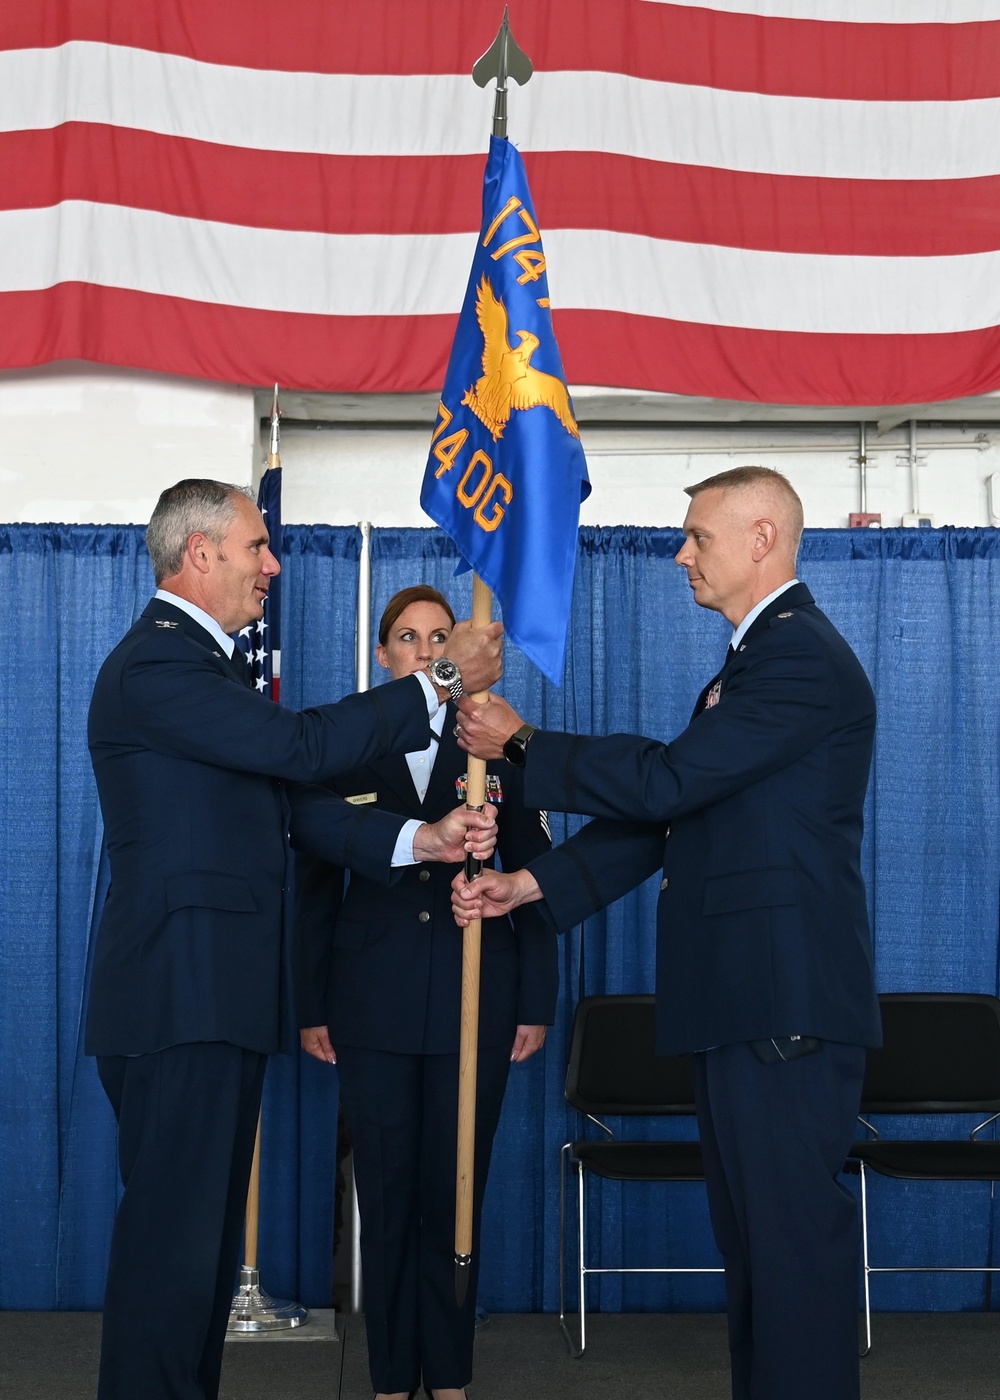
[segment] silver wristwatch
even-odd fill
[[[461,674],[458,667],[454,661],[446,657],[439,657],[429,663],[427,669],[433,683],[448,690],[453,701],[457,702],[463,693],[463,686]]]

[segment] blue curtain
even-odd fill
[[[268,1065],[263,1098],[259,1262],[262,1286],[273,1296],[294,1299],[311,1306],[329,1306],[332,1298],[333,1214],[338,1084],[336,1071],[303,1054],[273,1057]],[[355,689],[355,642],[360,534],[356,527],[284,526],[282,540],[282,702],[295,710],[334,700]]]
[[[85,743],[85,715],[97,666],[144,605],[152,586],[140,530],[134,527],[0,526],[0,586],[10,603],[0,628],[7,674],[0,698],[4,841],[0,850],[0,1308],[99,1307],[117,1187],[113,1121],[91,1063],[80,1054],[82,1002],[92,918],[103,898],[99,814]],[[877,691],[880,718],[864,852],[881,990],[998,990],[1000,694],[1000,533],[986,530],[806,532],[799,573],[860,655]],[[503,688],[517,709],[543,725],[592,732],[676,733],[722,653],[729,631],[721,619],[694,606],[674,558],[679,531],[582,529],[565,685],[553,688],[511,650]],[[569,1027],[578,992],[650,990],[654,883],[564,938],[560,1016],[543,1053],[512,1072],[490,1180],[483,1248],[482,1301],[494,1310],[552,1309],[557,1301],[558,1147],[580,1129],[561,1097]],[[329,1299],[336,1076],[298,1056],[273,1062],[266,1087],[260,1263],[268,1291],[318,1305]],[[285,526],[283,699],[292,706],[313,704],[352,689],[359,535],[354,529]],[[1000,1225],[988,1186],[874,1183],[873,1251],[986,1263]],[[607,1185],[591,1204],[591,1223],[609,1254],[624,1249],[631,1263],[712,1263],[714,1254],[700,1187],[663,1189]],[[424,580],[445,590],[460,615],[469,612],[470,576],[454,579],[454,546],[437,530],[380,530],[372,537],[373,623],[396,588]],[[591,1301],[606,1309],[715,1308],[722,1304],[717,1278],[602,1280]],[[981,1307],[983,1277],[898,1276],[878,1279],[876,1305],[916,1309]],[[556,840],[576,825],[554,813]]]
[[[0,634],[8,671],[0,693],[0,788],[4,829],[0,861],[0,1308],[93,1308],[101,1305],[111,1227],[119,1193],[114,1120],[91,1060],[82,1054],[84,988],[92,934],[107,888],[97,796],[86,746],[86,717],[93,683],[102,660],[142,610],[154,587],[141,527],[0,526],[0,584],[8,601]],[[272,1293],[328,1304],[331,1272],[333,1127],[336,1113],[336,1078],[317,1064],[283,1057],[272,1062],[266,1082],[260,1256],[263,1282]],[[357,530],[285,528],[282,558],[289,567],[284,595],[285,699],[294,706],[337,697],[354,687],[353,641],[359,538]]]
[[[865,862],[879,990],[998,992],[1000,840],[1000,607],[1000,532],[993,530],[814,532],[807,541],[801,568],[815,595],[860,655],[876,690],[879,710],[874,766],[867,804]],[[904,1183],[875,1178],[870,1194],[873,1263],[919,1264],[937,1261],[969,1265],[996,1264],[1000,1211],[989,1183]],[[874,1281],[875,1305],[888,1309],[978,1308],[992,1295],[986,1275],[883,1275]],[[921,1136],[935,1129],[891,1118],[880,1126],[884,1135]],[[934,1125],[939,1132],[968,1133],[975,1118]]]
[[[0,1123],[0,1307],[88,1307],[99,1303],[117,1189],[113,1120],[93,1065],[81,1055],[82,1011],[90,923],[96,894],[102,832],[84,735],[90,693],[100,662],[130,624],[152,585],[145,550],[134,527],[11,526],[0,529],[0,587],[6,600],[2,647],[7,673],[0,697],[4,839],[0,846],[0,902],[4,942],[0,955]]]

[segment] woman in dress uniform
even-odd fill
[[[370,1369],[376,1400],[406,1400],[422,1386],[437,1400],[459,1400],[471,1377],[481,1210],[492,1146],[511,1062],[525,1060],[539,1049],[554,1018],[558,979],[556,936],[532,907],[483,923],[477,1103],[473,1257],[465,1303],[456,1307],[454,1277],[454,1229],[462,936],[451,915],[450,885],[457,867],[440,863],[404,864],[389,887],[324,861],[323,810],[330,792],[315,789],[293,796],[292,839],[296,849],[296,979],[302,1047],[315,1057],[339,1065],[341,1099],[353,1151],[361,1221],[361,1250]],[[330,789],[360,808],[433,823],[465,798],[467,759],[453,736],[457,713],[449,701],[430,722],[435,736],[426,752],[393,755],[340,776]],[[381,618],[376,659],[394,680],[419,671],[445,652],[455,616],[441,592],[422,584],[396,593]],[[498,810],[498,852],[503,868],[517,870],[550,847],[545,815],[524,807],[521,771],[502,761],[487,766],[487,798]]]

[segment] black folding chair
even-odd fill
[[[592,1274],[622,1273],[722,1273],[721,1266],[699,1268],[637,1268],[592,1266],[586,1262],[585,1221],[585,1176],[624,1181],[669,1182],[704,1181],[700,1144],[696,1141],[643,1141],[618,1139],[598,1115],[694,1115],[692,1060],[685,1056],[657,1056],[654,1047],[654,998],[649,995],[586,996],[579,1002],[575,1017],[565,1090],[567,1101],[608,1136],[602,1140],[579,1140],[566,1143],[561,1150],[560,1197],[560,1325],[574,1358],[582,1357],[586,1344],[586,1278]],[[566,1181],[568,1164],[577,1174],[577,1207],[579,1318],[579,1344],[571,1335],[566,1316]]]
[[[874,1273],[907,1272],[1000,1272],[1000,1266],[924,1265],[920,1266],[872,1265],[869,1258],[867,1169],[901,1180],[1000,1181],[1000,1141],[977,1136],[1000,1117],[1000,1001],[995,996],[971,994],[901,993],[880,995],[884,1037],[883,1048],[869,1052],[862,1097],[861,1120],[873,1136],[854,1143],[845,1169],[860,1175],[861,1192],[866,1334],[865,1355],[871,1348],[870,1276]],[[988,1114],[964,1139],[883,1139],[869,1120],[873,1114]]]

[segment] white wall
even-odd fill
[[[161,489],[184,476],[204,475],[244,484],[259,476],[266,446],[267,395],[246,388],[75,363],[0,374],[0,521],[145,522]],[[858,428],[846,410],[831,411],[829,422],[792,422],[796,410],[578,390],[575,399],[594,490],[580,513],[583,524],[679,525],[687,508],[682,486],[739,463],[760,461],[786,472],[803,497],[809,526],[846,526],[849,512],[859,509]],[[427,526],[418,497],[436,403],[435,395],[361,397],[282,394],[283,516],[288,522]],[[962,405],[929,406],[918,421],[918,505],[939,524],[989,525],[988,478],[1000,469],[1000,399]],[[881,512],[887,526],[913,508],[906,423],[877,435],[873,409],[863,411],[868,419],[868,510]],[[697,423],[676,421],[685,414],[721,420]]]
[[[741,463],[758,462],[785,472],[802,497],[809,526],[846,527],[850,513],[861,509],[857,429],[834,423],[814,428],[780,423],[772,425],[580,427],[593,490],[581,511],[581,524],[680,525],[688,503],[683,487]],[[309,427],[286,423],[282,431],[283,517],[289,522],[346,524],[368,519],[375,524],[418,526],[429,524],[418,503],[430,432],[430,427],[363,428],[331,424]],[[1000,425],[992,433],[951,424],[917,427],[917,490],[920,510],[932,514],[935,525],[989,525],[987,477],[1000,469]],[[867,510],[881,513],[885,526],[899,526],[903,514],[913,510],[908,431],[904,426],[876,439],[873,427],[868,435]]]
[[[75,363],[63,363],[33,370],[0,372],[0,519],[6,522],[139,523],[147,521],[161,489],[186,476],[207,476],[242,484],[251,482],[257,453],[257,428],[252,390],[156,374]]]

